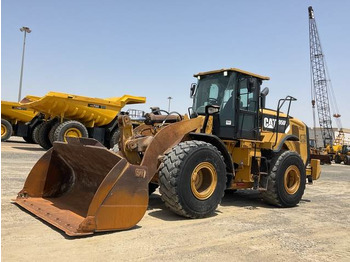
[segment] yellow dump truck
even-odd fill
[[[111,147],[118,141],[119,131],[118,133],[117,117],[123,107],[128,104],[146,103],[146,98],[142,97],[127,95],[120,97],[114,97],[105,99],[88,97],[70,94],[54,92],[50,92],[38,99],[32,96],[27,96],[21,101],[21,105],[32,109],[43,114],[46,121],[42,123],[36,136],[39,144],[45,149],[49,149],[54,141],[66,141],[66,137],[86,137],[94,138],[106,146]]]
[[[23,137],[24,141],[31,143],[36,142],[33,137],[33,133],[34,131],[42,121],[42,118],[34,110],[22,105],[17,102],[1,101],[1,141],[5,141],[9,139],[12,135],[17,136]],[[39,97],[32,96],[32,101],[39,99]]]

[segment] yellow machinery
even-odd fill
[[[199,83],[191,85],[191,95],[194,104],[189,110],[189,115],[174,114],[174,115],[147,114],[145,123],[133,129],[129,115],[118,115],[118,124],[120,132],[119,151],[108,150],[102,144],[92,139],[67,137],[67,142],[55,142],[52,147],[34,166],[16,200],[18,205],[72,236],[91,234],[97,231],[122,230],[134,227],[144,215],[147,209],[149,196],[149,183],[159,185],[161,197],[167,207],[181,216],[192,218],[207,217],[215,211],[223,196],[226,189],[249,189],[261,192],[263,198],[267,203],[282,207],[292,207],[297,205],[302,198],[307,180],[310,184],[320,176],[320,160],[310,160],[308,129],[303,122],[289,115],[289,109],[292,101],[297,100],[290,96],[279,100],[277,110],[265,109],[265,98],[269,89],[260,90],[262,81],[270,78],[233,68],[199,73],[195,75]],[[282,106],[287,106],[287,113],[281,113]]]
[[[350,145],[342,145],[341,148],[338,147],[335,154],[334,159],[335,163],[340,164],[342,162],[346,165],[350,165]]]
[[[32,135],[33,131],[41,122],[40,118],[35,116],[38,114],[33,110],[16,102],[1,101],[1,141],[5,141],[9,139],[11,135],[20,136],[26,141],[32,143],[33,141]],[[40,98],[32,96],[32,99],[35,100]]]
[[[37,138],[39,143],[43,148],[48,149],[52,146],[52,142],[57,141],[66,141],[66,137],[90,137],[96,139],[105,145],[113,147],[117,140],[119,134],[117,126],[117,116],[125,105],[130,104],[145,103],[146,98],[127,95],[120,97],[115,97],[102,99],[55,92],[50,92],[38,100],[31,96],[26,96],[21,102],[21,104],[43,114],[48,121],[42,123],[39,129]]]
[[[318,149],[314,147],[311,147],[311,158],[314,159],[319,159],[321,162],[321,164],[330,164],[333,159],[335,163],[339,163],[344,162],[344,164],[350,164],[350,153],[348,153],[349,149],[348,150],[349,147],[344,143],[345,137],[345,135],[342,129],[340,129],[337,136],[335,138],[332,145],[327,143],[325,148],[320,148]],[[349,157],[346,156],[348,155]]]

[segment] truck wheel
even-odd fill
[[[345,155],[344,157],[344,161],[343,159],[345,165],[350,165],[350,156]]]
[[[54,140],[55,142],[54,138],[54,134],[57,128],[60,124],[60,122],[56,122],[52,127],[50,130],[49,135],[49,139],[52,144],[53,144]]]
[[[88,132],[86,128],[83,124],[79,122],[74,120],[70,120],[62,123],[58,125],[54,133],[54,141],[62,141],[66,142],[66,137],[83,137],[87,138],[88,136]]]
[[[43,122],[35,126],[32,133],[33,141],[37,144],[39,144],[39,130],[43,125],[46,122]]]
[[[13,132],[13,130],[12,126],[10,122],[4,119],[1,119],[1,141],[5,141],[9,139],[11,136]]]
[[[334,159],[335,163],[340,164],[342,162],[341,157],[337,154]]]
[[[38,131],[38,144],[43,148],[47,150],[51,148],[52,147],[52,143],[50,141],[49,137],[49,133],[54,123],[52,120],[51,121],[47,121],[42,124]]]
[[[208,143],[194,140],[180,143],[169,152],[165,156],[160,166],[159,176],[161,197],[167,207],[176,213],[184,217],[197,218],[205,217],[211,214],[215,211],[223,196],[226,188],[226,180],[227,180],[225,163],[221,154],[216,147]]]
[[[267,192],[262,192],[262,195],[265,201],[270,204],[282,207],[292,207],[297,205],[300,201],[303,195],[305,189],[306,179],[305,167],[303,162],[300,156],[296,152],[290,151],[286,151],[272,159],[270,172],[268,176]]]
[[[110,148],[113,148],[117,143],[118,145],[120,134],[120,133],[119,129],[115,129],[117,130],[113,131],[110,141]]]

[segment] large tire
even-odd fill
[[[32,133],[33,141],[37,144],[39,144],[39,130],[43,125],[46,122],[43,122],[35,126]]]
[[[192,218],[200,218],[208,216],[214,212],[221,201],[225,190],[227,177],[225,164],[222,156],[218,149],[211,144],[200,141],[186,141],[179,144],[166,154],[160,166],[159,178],[160,184],[160,191],[161,197],[167,207],[176,213],[182,216]]]
[[[62,141],[66,142],[66,136],[73,137],[83,137],[87,138],[88,136],[88,132],[85,126],[81,123],[77,121],[73,120],[69,120],[69,121],[64,122],[57,126],[56,130],[55,130],[53,138],[54,138],[54,141]]]
[[[346,155],[345,154],[344,159],[343,161],[345,165],[350,165],[350,156]]]
[[[114,148],[114,146],[118,144],[120,136],[120,132],[119,129],[115,129],[117,130],[114,130],[110,139],[110,148]]]
[[[52,143],[50,141],[49,137],[49,133],[51,129],[54,124],[55,123],[51,120],[52,121],[47,121],[42,124],[38,131],[38,144],[43,148],[47,150],[51,148],[52,147]]]
[[[49,139],[52,144],[53,144],[54,140],[55,142],[54,138],[54,134],[57,128],[61,123],[60,122],[56,122],[52,127],[49,133]]]
[[[5,119],[1,119],[1,141],[5,141],[9,139],[11,136],[13,132],[13,129],[11,123]]]
[[[334,159],[335,163],[340,164],[342,162],[341,157],[337,154]]]
[[[262,196],[267,203],[277,206],[284,207],[293,207],[297,205],[300,201],[304,193],[306,181],[306,176],[305,167],[303,162],[301,158],[296,152],[290,151],[286,151],[276,156],[271,160],[270,171],[268,177],[268,182],[267,191],[262,192]]]

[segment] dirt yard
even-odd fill
[[[160,198],[158,191],[151,196],[148,211],[135,228],[125,231],[96,234],[90,237],[78,238],[71,238],[14,205],[11,201],[22,187],[27,175],[35,163],[45,152],[37,145],[29,145],[18,138],[14,138],[9,142],[1,143],[1,206],[1,251],[2,261],[143,261],[274,261],[350,261],[350,166],[339,165],[323,166],[321,178],[312,185],[308,185],[301,203],[295,208],[284,209],[268,206],[259,198],[259,194],[252,191],[240,192],[226,194],[215,215],[209,218],[196,220],[182,218],[167,210]]]

